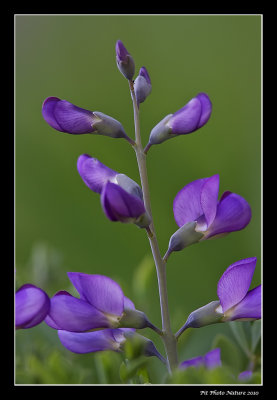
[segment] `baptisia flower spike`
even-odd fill
[[[133,223],[142,228],[148,227],[151,221],[149,216],[145,209],[143,199],[142,191],[139,185],[127,176],[125,174],[121,174],[109,168],[96,159],[86,154],[82,154],[78,159],[77,164],[78,171],[85,184],[93,191],[100,194],[102,207],[105,214],[111,221],[119,221],[123,223]]]
[[[212,104],[208,95],[204,93],[200,93],[192,99],[182,108],[173,114],[169,114],[154,127],[150,133],[149,142],[147,146],[147,150],[152,144],[159,144],[169,139],[177,136],[191,133],[199,129],[207,123],[210,117],[212,110]]]
[[[15,297],[15,321],[16,329],[24,329],[31,328],[37,325],[43,321],[47,315],[49,311],[50,307],[50,300],[47,294],[41,289],[34,285],[30,284],[25,284],[17,290]]]
[[[261,318],[261,285],[249,290],[256,264],[257,259],[254,257],[240,260],[229,266],[223,274],[220,279],[217,286],[217,293],[219,300],[210,303],[192,312],[189,316],[184,326],[177,332],[176,337],[179,337],[184,330],[188,328],[199,328],[208,325],[220,322],[225,322],[237,320],[246,321],[256,320]]]
[[[138,329],[152,326],[143,312],[136,310],[134,305],[131,300],[124,296],[123,291],[117,283],[108,277],[101,275],[95,275],[73,272],[69,272],[68,277],[80,295],[80,298],[76,298],[65,291],[58,291],[51,299],[51,307],[45,321],[48,325],[54,329],[75,332],[85,332],[101,328],[120,328],[125,327]]]
[[[219,175],[217,174],[211,177],[199,179],[190,183],[180,190],[176,196],[173,203],[173,210],[175,221],[180,228],[174,233],[170,239],[166,259],[172,251],[179,251],[193,243],[212,238],[220,237],[234,231],[238,231],[243,229],[247,226],[251,219],[251,208],[245,199],[237,194],[226,190],[218,202],[219,182]]]
[[[134,61],[132,57],[128,52],[120,39],[116,43],[116,49],[115,47],[116,53],[116,60],[119,71],[124,75],[126,79],[131,80],[132,80],[133,77],[135,72],[135,65]]]
[[[123,127],[119,121],[99,111],[90,111],[76,106],[65,100],[62,100],[56,97],[49,97],[45,99],[42,108],[42,115],[46,122],[53,128],[59,131],[71,134],[86,134],[88,133],[109,136],[115,138],[124,138],[130,142],[132,141],[125,132]]]

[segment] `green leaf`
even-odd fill
[[[245,353],[247,357],[250,357],[251,355],[250,346],[247,339],[246,332],[244,329],[244,322],[234,321],[232,321],[228,323],[234,336],[237,342]]]
[[[234,373],[238,373],[242,370],[241,369],[243,362],[243,360],[239,351],[236,345],[226,336],[222,334],[218,334],[215,338],[213,344],[212,343],[212,348],[217,348],[218,346],[221,350],[221,357],[222,365],[230,367],[233,371]]]
[[[144,356],[142,356],[138,358],[130,361],[127,360],[123,361],[120,367],[119,374],[120,372],[120,379],[121,379],[123,383],[127,383],[130,379],[134,377],[139,369],[145,367],[148,361]]]
[[[133,278],[133,290],[137,298],[144,298],[147,292],[152,279],[154,277],[155,267],[153,257],[150,255],[146,255],[135,270]]]
[[[258,343],[261,337],[261,321],[259,320],[255,321],[254,321],[251,328],[251,352],[254,353]]]

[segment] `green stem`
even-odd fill
[[[151,218],[152,221],[147,230],[149,240],[156,268],[157,274],[159,291],[161,312],[163,333],[162,337],[167,355],[167,364],[169,372],[171,373],[173,369],[177,367],[178,363],[177,350],[177,341],[171,329],[167,292],[166,273],[166,264],[161,256],[155,231],[151,209],[149,188],[146,164],[146,155],[144,152],[141,142],[139,116],[139,111],[136,100],[134,91],[133,82],[129,80],[129,86],[133,103],[135,127],[136,145],[134,146],[140,175],[145,207],[147,212]]]

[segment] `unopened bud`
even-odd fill
[[[119,39],[116,43],[116,60],[119,71],[129,80],[132,80],[133,77],[135,72],[135,65],[134,61],[132,57],[128,52],[124,45],[123,44]]]
[[[138,77],[135,79],[134,84],[134,88],[137,104],[139,104],[145,101],[146,97],[151,93],[152,87],[150,78],[148,73],[145,67],[141,67]]]

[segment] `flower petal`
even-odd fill
[[[220,348],[216,348],[212,350],[204,355],[204,362],[205,366],[209,369],[212,369],[221,366],[221,362],[220,353],[221,352]]]
[[[213,222],[209,228],[206,234],[206,239],[219,234],[224,233],[241,230],[247,226],[251,219],[251,209],[247,201],[242,197],[237,194],[229,192],[225,192],[220,200],[218,204],[217,211],[215,218]]]
[[[255,319],[261,319],[261,284],[259,286],[249,291],[243,299],[230,310],[226,313],[231,316],[227,320],[248,319],[250,320]]]
[[[214,217],[217,204],[217,199],[219,180],[218,174],[211,177],[199,179],[192,182],[187,185],[178,192],[173,203],[173,211],[175,220],[178,226],[180,227],[189,222],[195,221],[205,213],[205,217],[206,223],[211,223]]]
[[[102,275],[93,275],[81,273],[73,272],[69,272],[68,275],[70,280],[79,293],[80,294],[80,298],[86,301],[92,305],[100,311],[106,313],[120,316],[122,314],[124,307],[124,295],[119,285],[114,281],[110,278]]]
[[[18,289],[15,296],[15,321],[17,329],[25,329],[30,328],[42,322],[45,318],[49,310],[50,306],[50,300],[47,294],[41,289],[31,284],[25,284]]]
[[[87,186],[93,191],[100,194],[104,186],[109,180],[113,180],[117,174],[117,172],[104,165],[100,161],[95,158],[93,158],[87,154],[83,154],[78,158],[77,165],[77,169],[81,177]]]
[[[212,104],[208,95],[204,93],[200,93],[195,97],[200,101],[201,105],[201,116],[197,126],[197,130],[198,129],[204,125],[205,124],[206,124],[210,117],[212,110]]]
[[[239,303],[245,296],[250,286],[251,282],[254,272],[256,264],[257,259],[254,257],[241,260],[229,266],[223,274],[220,279],[218,283],[217,289],[217,293],[224,313],[232,307]]]
[[[201,103],[199,99],[195,97],[189,101],[186,105],[176,112],[173,115],[168,125],[172,128],[172,134],[185,134],[193,132],[197,127],[200,120],[202,107]]]
[[[185,369],[192,366],[194,367],[198,367],[202,365],[204,365],[204,358],[202,356],[198,356],[200,357],[197,357],[184,361],[180,364],[180,368]]]
[[[43,117],[48,124],[53,128],[59,131],[64,132],[63,128],[59,125],[55,117],[54,112],[56,105],[62,100],[56,97],[49,97],[44,100],[42,108],[42,113]]]
[[[42,114],[47,123],[52,127],[57,130],[68,133],[73,134],[79,134],[90,133],[94,131],[93,125],[93,121],[94,117],[92,111],[86,110],[82,108],[76,106],[65,100],[62,100],[56,97],[48,97],[43,104],[42,110]]]
[[[59,329],[76,332],[81,332],[93,329],[110,327],[108,321],[104,314],[90,304],[83,300],[73,297],[69,293],[62,291],[53,296],[51,300],[51,308],[49,313],[49,317],[45,321],[48,325],[55,329]]]
[[[136,196],[134,196],[128,193],[118,185],[108,182],[103,189],[101,195],[101,201],[102,207],[107,217],[112,221],[130,222],[134,222],[138,218],[145,213],[145,208],[142,200]]]
[[[91,332],[85,332],[81,333],[73,332],[69,332],[65,330],[58,330],[58,335],[62,344],[70,351],[76,353],[87,353],[108,350],[116,350],[119,348],[119,344],[115,340],[112,329],[107,329]]]
[[[215,217],[217,212],[217,205],[219,186],[219,175],[217,174],[209,178],[206,178],[206,180],[203,185],[200,195],[200,201],[203,212],[206,220],[207,226],[208,229],[214,220]]]

